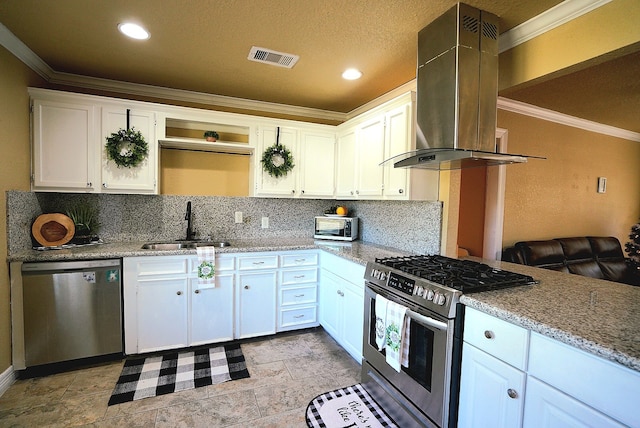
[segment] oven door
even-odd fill
[[[365,299],[365,322],[363,348],[363,357],[370,366],[374,368],[381,379],[375,379],[377,383],[383,383],[383,389],[391,389],[393,393],[410,403],[405,407],[417,409],[439,427],[446,427],[449,417],[449,388],[451,375],[454,321],[444,318],[395,295],[390,294],[374,284],[367,283]],[[407,315],[410,319],[410,343],[408,357],[408,367],[402,366],[400,373],[386,363],[385,349],[379,352],[376,343],[376,324],[375,301],[377,294],[408,307]],[[369,379],[373,376],[367,375],[365,368],[362,376]]]

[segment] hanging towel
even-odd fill
[[[198,263],[198,284],[211,284],[215,285],[215,248],[212,246],[208,247],[197,247]]]
[[[392,301],[388,301],[387,306],[386,333],[386,362],[399,373],[401,369],[401,351],[402,339],[404,331],[405,317],[407,310],[407,308]]]
[[[381,351],[385,348],[386,336],[386,328],[387,308],[388,300],[380,295],[376,295],[375,304],[375,311],[376,321],[375,325],[376,343],[379,351]]]
[[[401,362],[402,366],[409,368],[409,355],[410,337],[410,333],[411,319],[407,314],[405,317],[404,327],[404,331],[401,346]]]

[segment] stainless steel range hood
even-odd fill
[[[415,167],[442,170],[527,162],[527,156],[498,153],[496,148],[495,131],[496,127],[498,72],[498,17],[462,3],[459,3],[419,32],[418,37],[417,104],[416,150],[398,155],[386,160],[384,164],[393,162],[395,167]]]

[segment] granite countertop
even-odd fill
[[[405,255],[409,252],[360,241],[355,241],[346,243],[342,242],[317,240],[310,238],[271,238],[269,239],[244,239],[230,240],[231,246],[216,249],[217,253],[261,252],[315,249],[319,248],[338,255],[354,262],[364,265],[369,261],[374,261],[376,257],[387,257]],[[196,254],[196,249],[160,250],[150,250],[142,249],[144,242],[118,242],[42,251],[30,249],[8,256],[8,262],[37,262],[79,260],[102,259],[143,256],[158,256]]]
[[[463,304],[620,364],[640,372],[640,288],[612,282],[509,263],[471,258],[496,267],[532,276],[541,283],[536,285],[465,295],[460,299]],[[306,238],[275,239],[260,239],[232,240],[230,247],[216,248],[216,252],[229,253],[321,249],[363,265],[377,257],[389,257],[409,254],[400,250],[359,241],[347,243]],[[27,250],[10,256],[9,261],[33,262],[100,259],[139,256],[196,254],[195,248],[169,251],[145,250],[141,248],[144,242],[123,242],[46,251]]]
[[[485,262],[487,264],[507,270],[532,276],[541,283],[535,285],[466,295],[460,299],[463,304],[583,350],[633,369],[640,372],[640,288],[624,284],[504,262]]]

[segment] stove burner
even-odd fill
[[[505,271],[477,262],[469,260],[459,260],[437,255],[429,256],[421,255],[417,256],[397,257],[376,259],[376,262],[415,276],[467,293],[485,291],[522,285],[529,285],[537,283],[531,276]]]

